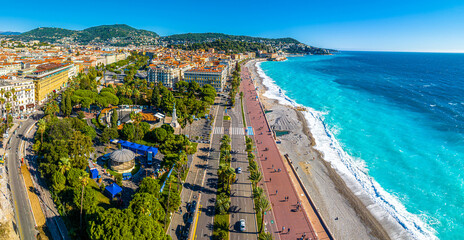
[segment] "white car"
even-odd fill
[[[239,221],[240,225],[240,231],[244,232],[245,231],[246,231],[245,223],[245,219],[242,219]]]

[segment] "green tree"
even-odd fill
[[[41,143],[43,143],[43,135],[46,129],[46,123],[44,119],[42,118],[43,119],[39,119],[38,124],[38,130],[37,130],[41,135]]]
[[[149,177],[144,177],[146,178],[143,178],[139,186],[139,193],[149,193],[154,195],[159,198],[160,186],[157,181],[157,180],[154,179]]]
[[[138,216],[143,215],[147,215],[153,217],[155,220],[160,221],[164,220],[165,216],[165,211],[155,195],[147,193],[137,193],[133,198],[130,203],[129,207],[133,213],[137,215]]]
[[[119,137],[119,136],[118,132],[116,128],[105,128],[102,133],[100,139],[101,142],[106,143],[110,143],[108,142],[112,139],[115,139]]]
[[[272,234],[270,233],[261,233],[259,236],[258,240],[273,240]]]
[[[226,193],[223,192],[219,194],[217,198],[215,207],[218,214],[227,214],[229,210],[231,202],[230,198],[229,197]]]
[[[253,183],[254,187],[257,187],[258,183],[262,180],[263,176],[262,176],[261,172],[257,171],[253,171],[250,173],[249,180]]]
[[[264,216],[264,212],[270,210],[270,205],[268,200],[263,196],[256,201],[255,205],[256,210],[261,212],[261,216]],[[261,227],[259,231],[261,233],[263,229],[264,223],[264,217],[262,217],[261,220]]]
[[[167,136],[167,131],[165,129],[161,128],[155,128],[153,131],[155,139],[155,141],[159,143],[164,142]]]
[[[114,109],[112,110],[111,123],[111,127],[117,127],[118,119],[118,114],[116,109]]]
[[[59,192],[65,189],[66,178],[61,172],[57,171],[53,173],[52,178],[52,188],[53,188],[55,192]]]
[[[161,109],[166,113],[167,113],[171,114],[172,112],[175,100],[175,99],[171,91],[168,90],[165,95],[163,95],[161,103]]]
[[[126,123],[125,125],[124,123],[121,133],[123,138],[129,141],[133,141],[135,138],[135,128],[134,124],[130,123]]]

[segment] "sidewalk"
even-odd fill
[[[259,154],[257,157],[261,164],[264,177],[264,181],[268,191],[277,226],[277,231],[272,234],[280,234],[280,239],[295,239],[304,236],[308,239],[318,239],[307,216],[302,208],[298,194],[285,167],[284,162],[276,145],[261,105],[257,99],[257,95],[249,73],[245,66],[242,72],[242,80],[241,89],[244,94],[245,103],[247,107],[248,115],[251,121],[249,123],[253,127],[256,144]]]

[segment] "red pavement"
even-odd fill
[[[257,94],[249,72],[247,68],[243,66],[242,73],[242,82],[240,87],[243,92],[248,115],[247,123],[253,127],[255,141],[259,155],[257,159],[260,163],[264,175],[263,179],[265,183],[272,206],[273,213],[276,220],[277,228],[269,226],[273,224],[267,223],[267,230],[274,230],[273,235],[279,234],[281,239],[285,240],[290,239],[300,239],[305,233],[305,239],[317,239],[309,220],[301,206],[298,212],[297,207],[298,196],[289,176],[283,163],[283,159],[278,149],[273,137],[261,105],[256,98]],[[274,169],[282,169],[275,173]],[[287,195],[288,201],[283,200]],[[282,226],[286,229],[282,233]]]

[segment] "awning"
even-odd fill
[[[119,193],[122,191],[122,188],[115,183],[114,183],[110,185],[105,188],[105,191],[109,193],[111,196],[111,198],[113,198]]]

